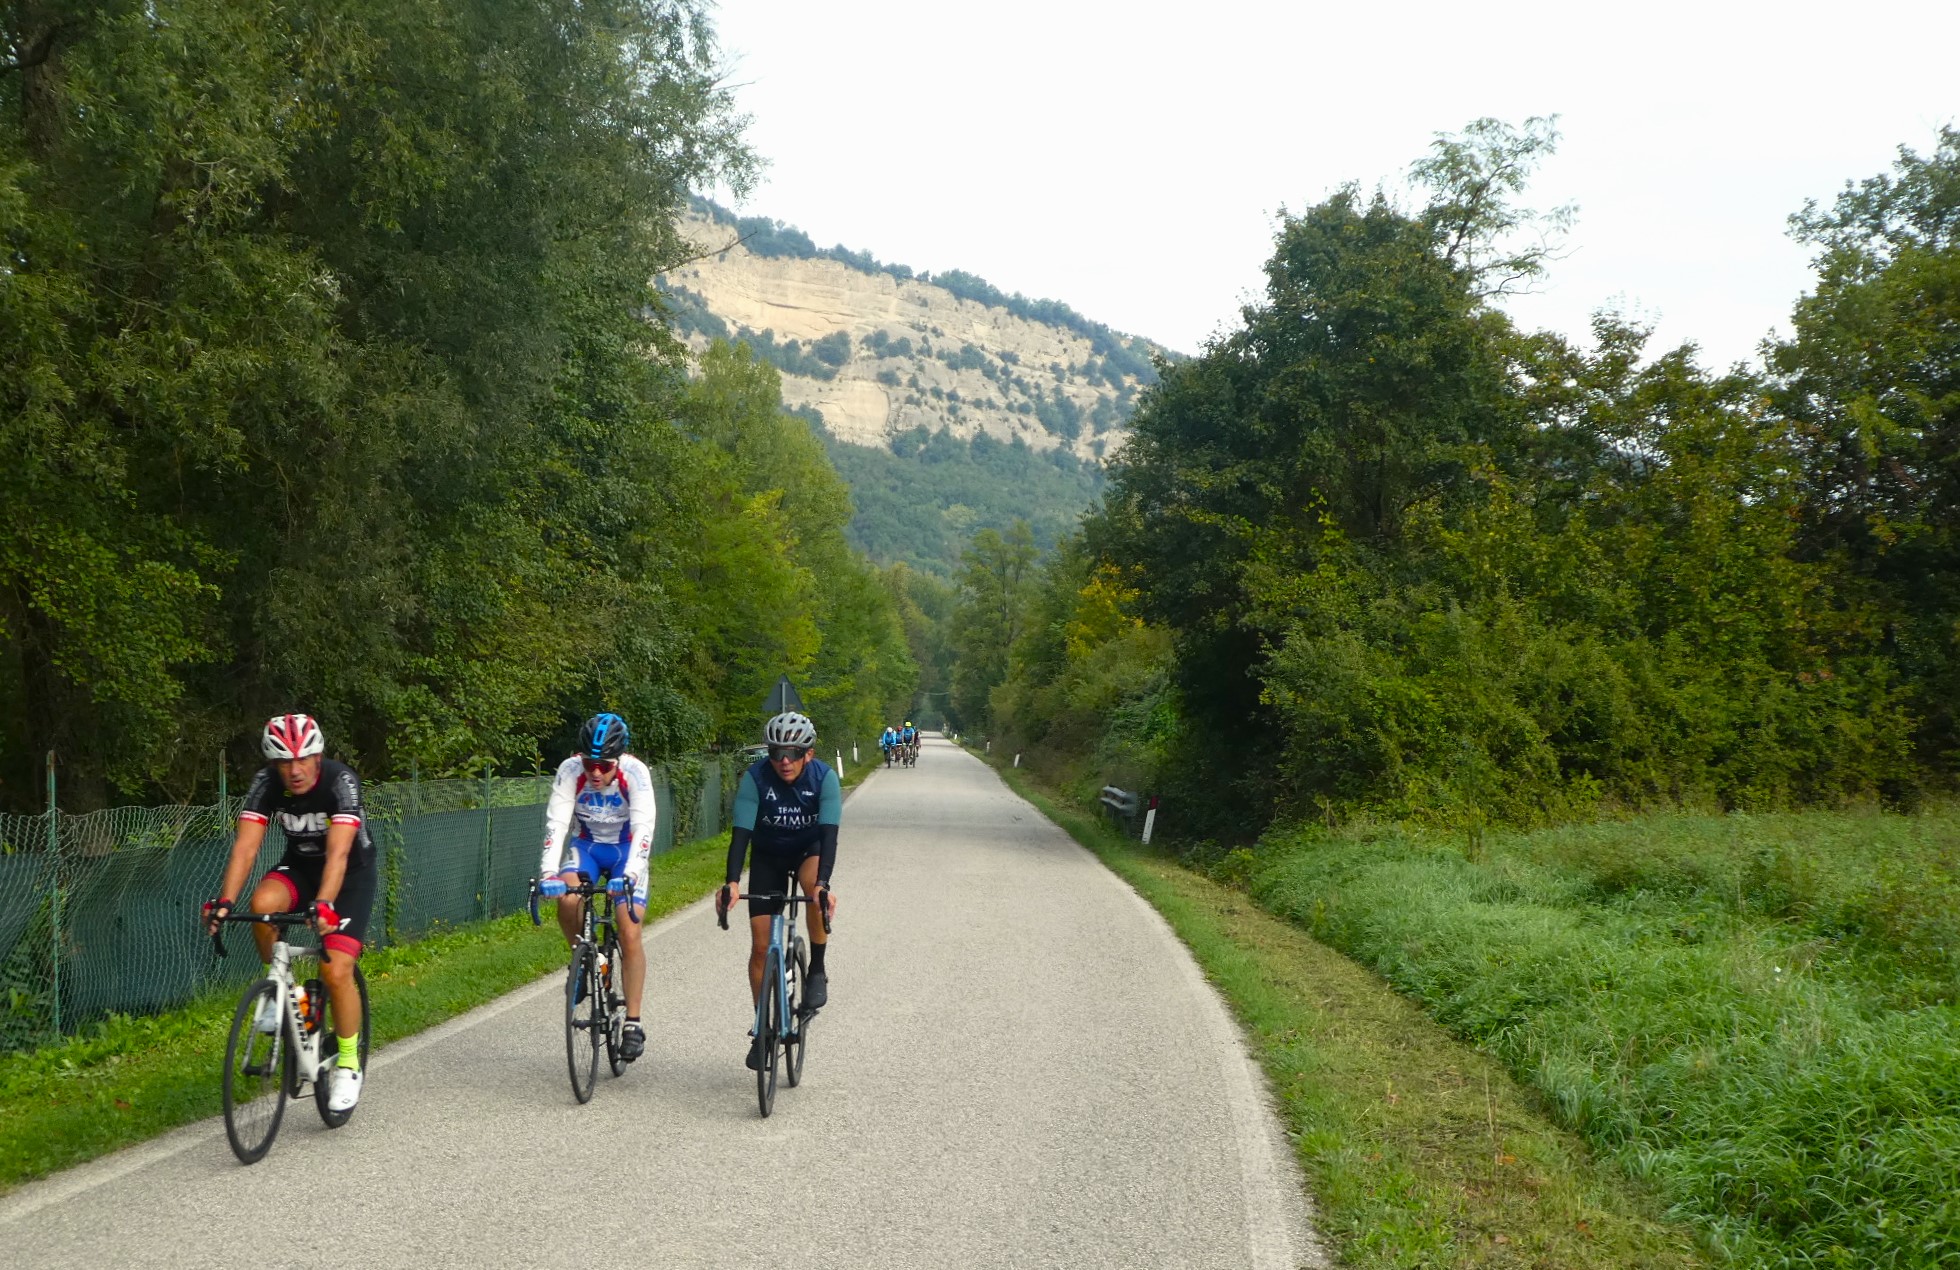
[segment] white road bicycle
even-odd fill
[[[269,925],[279,931],[265,975],[247,988],[238,1004],[227,1046],[223,1083],[224,1116],[229,1143],[241,1162],[249,1165],[264,1157],[277,1135],[288,1097],[302,1097],[310,1083],[318,1112],[328,1128],[339,1128],[353,1115],[352,1109],[337,1112],[329,1109],[329,1075],[338,1062],[338,1039],[332,1025],[330,994],[317,976],[300,981],[293,971],[295,960],[311,961],[317,950],[289,945],[284,934],[289,927],[311,927],[311,917],[297,911],[268,914],[230,914],[220,919],[223,924]],[[372,1028],[366,984],[357,962],[354,971],[362,1018],[358,1049],[365,1074]],[[259,1029],[260,1010],[270,1002],[278,1021],[270,1032]],[[226,955],[221,930],[212,936],[218,956]]]

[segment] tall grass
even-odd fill
[[[1486,838],[1472,849],[1395,828],[1272,835],[1258,858],[1236,860],[1260,901],[1377,970],[1455,1032],[1491,1050],[1594,1147],[1649,1183],[1738,1263],[1786,1267],[1930,1267],[1960,1265],[1960,921],[1955,863],[1960,817],[1949,811],[1911,817],[1872,814],[1662,818]]]

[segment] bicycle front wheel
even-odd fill
[[[581,943],[574,951],[566,982],[566,1041],[568,1065],[574,1094],[578,1103],[583,1104],[591,1099],[596,1079],[600,1027],[593,1026],[597,1017],[595,959],[594,951],[590,944]]]
[[[788,1030],[785,1040],[785,1074],[788,1085],[793,1088],[800,1084],[808,1033],[814,1015],[801,1008],[802,997],[807,985],[808,957],[804,939],[799,935],[795,941],[791,963],[791,989],[785,1011]]]
[[[607,970],[600,978],[600,991],[598,995],[602,1010],[605,1049],[611,1072],[616,1078],[622,1075],[628,1062],[621,1054],[625,1016],[625,1002],[617,987],[624,970],[618,944],[615,939],[608,941]]]
[[[319,1008],[323,1010],[321,1049],[323,1066],[314,1084],[316,1108],[323,1122],[330,1128],[337,1128],[346,1123],[354,1111],[333,1112],[329,1107],[331,1071],[337,1063],[338,1037],[333,1025],[330,996],[322,992]],[[359,1001],[361,1019],[358,1050],[364,1081],[368,1070],[368,1057],[372,1028],[372,1022],[365,979],[357,963],[354,968],[354,979]]]
[[[284,1112],[295,1061],[287,1042],[280,984],[268,976],[249,987],[237,1006],[227,1047],[223,1082],[223,1106],[227,1137],[238,1160],[249,1165],[262,1159],[273,1143]],[[280,1024],[271,1034],[257,1030],[257,1016],[268,1002]]]
[[[756,1072],[758,1101],[761,1115],[766,1118],[771,1114],[776,1089],[781,1040],[785,1032],[779,954],[772,951],[764,975],[762,1008],[759,1013],[763,1062]]]

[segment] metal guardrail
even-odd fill
[[[1113,813],[1130,819],[1136,815],[1141,803],[1141,796],[1137,793],[1126,791],[1114,786],[1103,786],[1098,801]]]

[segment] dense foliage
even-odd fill
[[[1554,134],[1537,120],[1521,131],[1484,121],[1416,166],[1431,198],[1412,210],[1350,188],[1282,223],[1263,298],[1200,357],[1172,367],[1140,403],[1103,507],[1028,589],[1014,649],[979,675],[995,688],[962,696],[969,719],[1080,762],[1123,766],[1173,795],[1189,831],[1246,838],[1275,816],[1339,821],[1361,813],[1458,825],[1555,822],[1608,806],[1768,807],[1910,797],[1954,770],[1954,412],[1960,408],[1960,246],[1954,242],[1960,150],[1951,131],[1931,158],[1904,152],[1897,175],[1849,188],[1830,213],[1812,207],[1795,224],[1821,250],[1819,290],[1799,304],[1796,340],[1773,351],[1768,378],[1703,370],[1688,347],[1651,355],[1641,329],[1602,315],[1589,348],[1513,327],[1495,298],[1543,270],[1546,248],[1513,245],[1535,221],[1514,202]]]
[[[32,804],[43,750],[58,752],[66,802],[192,794],[225,744],[249,751],[254,718],[300,707],[321,715],[334,748],[377,775],[526,763],[599,704],[625,712],[649,755],[748,730],[741,694],[761,694],[765,654],[808,674],[815,699],[855,721],[909,695],[909,659],[888,593],[841,546],[849,506],[812,439],[775,419],[770,381],[725,354],[690,388],[648,280],[686,254],[674,227],[691,185],[745,176],[749,161],[718,72],[705,6],[689,0],[503,5],[474,0],[341,0],[268,9],[205,0],[26,2],[0,13],[8,59],[0,71],[0,505],[0,802]]]

